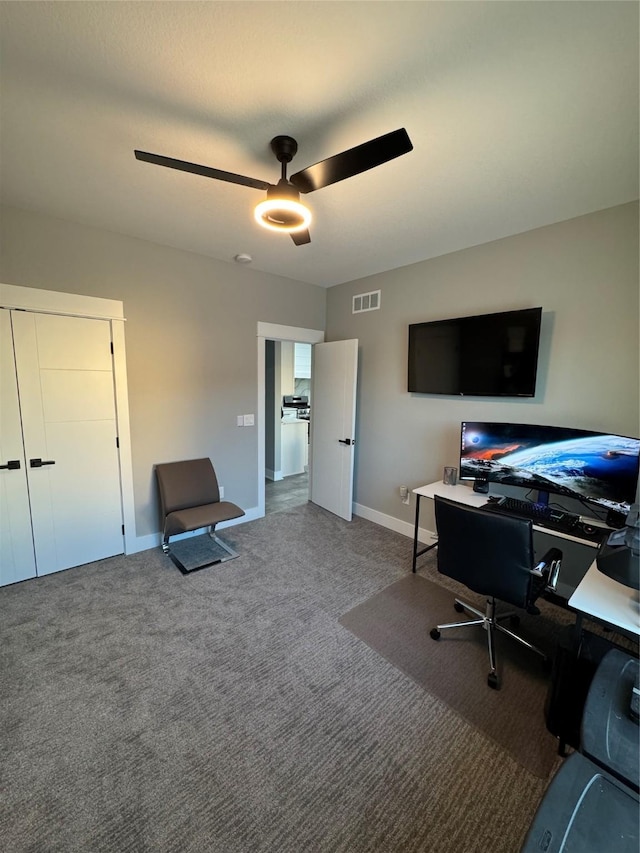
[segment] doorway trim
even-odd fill
[[[0,307],[33,312],[109,320],[113,347],[113,371],[117,429],[118,433],[121,497],[124,528],[124,553],[129,554],[140,550],[136,543],[135,507],[134,500],[126,360],[124,329],[125,320],[122,301],[0,283]]]
[[[285,341],[314,344],[324,342],[325,333],[321,330],[294,327],[258,321],[257,326],[257,422],[259,427],[258,432],[258,498],[257,517],[263,517],[265,513],[265,366],[265,350],[266,340]]]

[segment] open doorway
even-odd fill
[[[294,343],[312,344],[324,342],[324,331],[259,322],[257,326],[258,348],[258,422],[261,426],[258,435],[258,518],[266,513],[266,493],[269,489],[269,501],[273,512],[273,505],[282,505],[288,501],[298,501],[302,503],[308,500],[312,476],[307,458],[307,470],[300,473],[274,479],[275,472],[282,472],[282,459],[270,457],[267,465],[267,445],[275,447],[274,434],[282,428],[282,404],[284,395],[281,384],[275,389],[281,373],[272,361],[269,369],[273,372],[272,390],[267,393],[268,372],[267,363],[268,351],[276,352],[275,344],[289,343],[293,358],[295,354]],[[306,444],[307,454],[310,449],[309,442],[309,420],[306,425]],[[309,397],[311,394],[311,375],[308,379]],[[295,381],[290,392],[295,396]],[[293,429],[305,430],[299,426]],[[280,444],[278,452],[283,451]]]
[[[325,343],[323,332],[279,326],[258,322],[258,423],[265,426],[265,353],[267,340],[302,341],[314,344],[312,362],[313,416],[311,421],[309,479],[309,495],[314,504],[348,521],[352,519],[355,451],[358,345],[357,338]],[[258,430],[258,518],[265,515],[265,428]],[[275,428],[280,421],[280,409],[271,417]]]
[[[312,356],[312,344],[305,342],[265,340],[265,514],[286,510],[306,503],[309,499],[310,428],[312,407],[311,372]]]

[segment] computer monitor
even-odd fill
[[[636,497],[640,460],[640,439],[610,434],[567,428],[537,425],[483,422],[463,422],[461,430],[460,477],[466,480],[484,479],[492,482],[580,499],[626,515]]]

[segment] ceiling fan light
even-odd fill
[[[312,218],[310,210],[300,202],[293,199],[268,198],[256,206],[254,213],[256,221],[265,228],[272,230],[290,233],[301,231],[308,228]]]

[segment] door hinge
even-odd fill
[[[122,531],[122,535],[126,534],[125,533],[125,526],[123,523],[121,527]]]
[[[120,437],[116,436],[116,447],[119,448],[119,438]]]
[[[110,343],[110,351],[113,356],[114,353],[114,348],[112,340]]]

